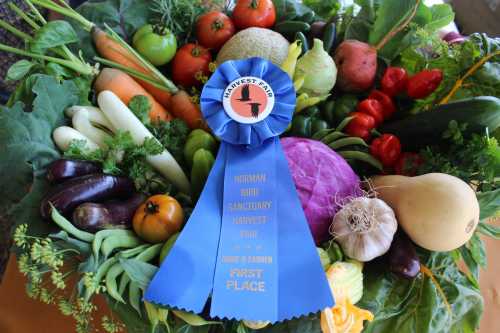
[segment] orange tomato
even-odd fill
[[[159,243],[165,241],[181,229],[184,221],[184,213],[182,207],[175,198],[167,195],[155,195],[151,197],[137,209],[133,218],[133,227],[138,236],[150,243]]]
[[[233,21],[237,28],[242,30],[250,27],[271,28],[275,24],[276,18],[276,12],[274,4],[272,0],[238,0],[232,14]]]

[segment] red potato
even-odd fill
[[[346,92],[356,93],[365,91],[369,89],[373,86],[377,69],[377,52],[376,48],[365,43],[355,40],[347,40],[342,42],[336,50],[334,58],[338,71],[338,84],[341,89]]]

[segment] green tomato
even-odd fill
[[[135,34],[132,42],[133,46],[138,52],[155,66],[161,66],[167,64],[174,57],[177,50],[177,44],[176,37],[167,28],[162,27],[149,24],[140,28]]]

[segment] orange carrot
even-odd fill
[[[172,119],[171,114],[160,104],[138,83],[129,75],[117,69],[109,68],[104,68],[94,82],[94,87],[97,93],[105,90],[109,90],[116,94],[126,105],[135,95],[143,95],[147,97],[151,104],[151,110],[149,114],[151,121],[163,120],[168,121]]]
[[[151,71],[143,66],[139,60],[132,54],[107,34],[107,33],[95,26],[92,28],[92,37],[97,50],[100,55],[105,58],[149,76],[153,77]],[[153,95],[158,102],[166,108],[171,95],[168,91],[156,87],[147,82],[139,79],[135,79],[142,87],[152,95]]]
[[[201,113],[199,105],[193,103],[190,96],[184,91],[180,90],[170,98],[169,105],[169,109],[175,117],[184,120],[191,129],[198,128],[207,128],[206,124]]]

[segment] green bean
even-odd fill
[[[130,278],[126,272],[121,276],[120,283],[118,288],[118,292],[121,296],[123,294],[129,282],[131,281]]]
[[[383,168],[380,162],[371,155],[367,153],[358,151],[340,151],[337,153],[343,157],[343,158],[357,160],[365,162],[371,165],[379,170],[383,170]]]
[[[140,316],[141,314],[141,310],[140,306],[141,298],[140,289],[137,283],[131,281],[129,288],[129,301],[132,307],[137,311]]]
[[[141,261],[148,262],[155,258],[160,252],[163,246],[163,244],[156,244],[151,246],[139,254],[137,255],[136,259]]]
[[[325,136],[321,141],[327,145],[340,138],[344,137],[348,136],[347,135],[343,133],[338,131],[335,131]]]
[[[105,280],[107,293],[113,298],[119,302],[125,303],[121,295],[118,291],[117,284],[117,277],[121,274],[122,274],[124,270],[120,263],[116,262],[108,271]]]
[[[56,224],[63,230],[75,237],[81,240],[89,243],[93,241],[96,235],[81,230],[77,228],[69,221],[59,213],[55,207],[50,203],[51,209],[51,217]]]
[[[128,230],[118,229],[110,229],[108,230],[102,230],[96,233],[95,236],[92,246],[93,248],[93,253],[96,260],[97,262],[99,255],[99,251],[103,241],[105,238],[113,236],[131,235],[135,235],[132,231]]]
[[[134,257],[142,253],[151,247],[153,247],[149,244],[143,244],[134,248],[122,251],[118,254],[119,256],[120,257],[125,258],[129,258]],[[158,244],[161,245],[163,244]]]
[[[321,141],[323,137],[324,137],[328,134],[334,131],[333,129],[324,129],[314,133],[314,134],[311,138],[316,140],[320,140]]]
[[[100,283],[111,267],[117,262],[117,258],[113,257],[106,260],[98,269],[93,278],[93,279],[96,283]],[[92,295],[88,289],[87,288],[85,295],[85,299],[88,301]]]
[[[363,139],[362,139],[358,137],[345,137],[347,138],[342,138],[333,142],[329,144],[329,147],[334,150],[347,146],[355,145],[359,145],[367,147],[368,146]]]
[[[133,248],[139,246],[144,242],[136,236],[132,235],[121,235],[119,236],[112,236],[105,238],[102,243],[101,250],[106,259],[115,249],[122,248]]]
[[[336,131],[337,131],[341,132],[349,123],[354,117],[347,117],[337,126]]]

